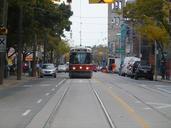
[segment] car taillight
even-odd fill
[[[86,70],[89,70],[89,67],[86,67]]]
[[[81,69],[82,69],[81,65],[80,68]]]
[[[73,70],[77,69],[75,68],[77,67],[72,67]]]

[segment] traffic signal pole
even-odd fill
[[[0,32],[0,36],[1,34],[3,38],[0,38],[1,39],[0,42],[0,50],[1,48],[0,53],[0,85],[4,84],[3,83],[4,75],[4,66],[5,62],[4,64],[5,57],[6,49],[5,45],[6,47],[6,33],[7,35],[6,30],[7,30],[6,28],[7,24],[7,13],[8,7],[7,0],[2,0],[1,0],[1,4],[2,2],[3,1],[3,5],[2,16],[2,20],[1,18],[2,22],[0,25],[1,28],[4,28],[6,29],[4,32],[2,32],[4,31]],[[4,29],[0,29],[2,30]],[[2,48],[3,46],[3,50]]]

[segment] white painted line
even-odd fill
[[[25,85],[22,87],[26,87],[30,88],[34,85]]]
[[[37,102],[38,104],[42,102],[42,99],[39,99]]]
[[[143,109],[148,110],[152,109],[153,108],[147,107]]]
[[[148,85],[141,84],[140,86],[145,87]]]
[[[27,110],[23,113],[22,112],[22,116],[26,116],[27,115],[32,111],[29,109]]]
[[[154,85],[157,87],[163,87],[165,85]]]
[[[52,86],[49,84],[42,84],[39,86],[44,87]]]
[[[65,81],[65,78],[64,80],[60,81],[56,86],[57,87]]]
[[[142,102],[138,101],[135,101],[135,103],[139,103],[138,104]]]
[[[167,89],[159,88],[158,89],[167,93],[171,94],[171,91],[165,90]]]
[[[50,90],[55,91],[54,87],[53,89]]]
[[[162,106],[164,105],[168,105],[170,104],[161,103],[151,102],[147,102],[147,104],[152,105]]]
[[[49,96],[50,93],[47,93],[44,95]]]
[[[157,109],[170,108],[171,106],[171,104],[159,103],[149,102],[146,104],[153,105],[153,107]],[[152,109],[153,108],[147,107],[143,109],[148,110]]]

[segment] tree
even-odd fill
[[[34,43],[39,44],[38,40],[43,38],[43,39],[47,40],[49,38],[45,39],[44,37],[45,34],[50,35],[61,40],[61,36],[64,36],[63,32],[64,30],[69,31],[70,29],[71,21],[70,23],[69,18],[72,14],[70,7],[70,6],[64,4],[58,5],[59,4],[55,4],[50,0],[24,0],[26,1],[20,0],[9,0],[9,9],[8,26],[9,32],[7,48],[14,47],[16,50],[16,52],[20,52],[18,50],[17,44],[22,37],[22,40],[21,47],[26,46],[24,50],[25,55],[27,55],[31,53],[30,49],[33,48],[32,51],[36,50]],[[22,7],[22,18],[22,24],[21,24],[18,23],[18,17],[20,17],[21,11],[20,7]],[[22,25],[22,33],[18,33],[21,27],[21,25]],[[35,59],[34,61],[34,68],[35,66]],[[21,34],[23,35],[18,37],[18,35],[21,35]],[[36,35],[36,40],[35,38]]]
[[[168,0],[137,0],[133,3],[128,3],[124,10],[125,16],[133,21],[136,25],[137,30],[141,35],[144,38],[151,42],[155,48],[154,53],[156,53],[158,47],[161,52],[162,56],[162,58],[161,59],[165,61],[166,59],[164,55],[164,49],[170,42],[170,33],[171,33],[169,21],[169,10],[171,9],[171,5]],[[155,68],[154,73],[155,71],[155,79],[157,79],[157,54],[155,54],[155,65],[154,63]]]
[[[168,19],[169,13],[169,8],[171,8],[171,6],[167,0],[136,0],[136,2],[130,3],[128,3],[126,7],[124,9],[124,15],[128,18],[130,19],[136,24],[137,30],[142,36],[146,38],[150,41],[154,42],[154,40],[158,42],[158,43],[167,44],[169,43],[169,30],[170,32]]]

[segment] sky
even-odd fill
[[[108,16],[107,4],[89,4],[89,1],[87,0],[72,0],[71,7],[72,12],[73,10],[73,15],[70,19],[71,22],[72,20],[71,32],[65,34],[67,39],[69,40],[69,44],[72,46],[77,46],[81,44],[81,45],[86,46],[92,46],[101,44],[106,45],[107,45],[107,14]],[[81,37],[81,42],[80,40]]]

